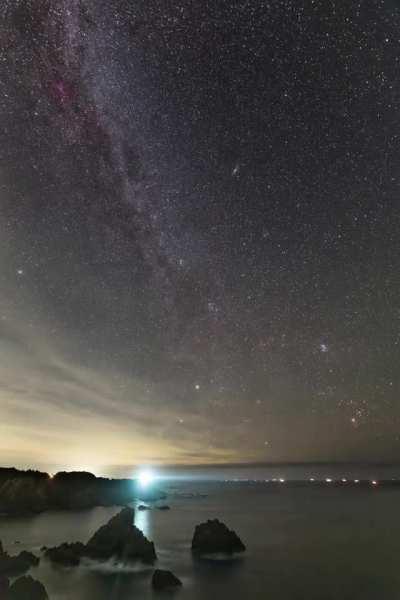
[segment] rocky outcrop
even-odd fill
[[[9,580],[8,578],[4,576],[0,576],[0,598],[7,598],[7,596],[9,588]]]
[[[6,552],[3,549],[1,542],[0,543],[0,576],[13,576],[20,575],[27,572],[32,566],[37,566],[41,560],[31,553],[24,551],[15,556],[11,556]]]
[[[44,551],[45,556],[52,562],[64,566],[78,566],[84,553],[86,548],[84,544],[80,542],[73,543],[64,543],[57,547],[50,548],[46,548]]]
[[[92,558],[107,559],[113,556],[123,559],[128,560],[140,559],[144,562],[151,563],[156,559],[154,544],[148,540],[140,530],[133,525],[134,517],[134,510],[131,508],[125,508],[115,516],[105,525],[100,528],[87,543],[85,552],[86,556]]]
[[[45,556],[53,562],[66,566],[77,566],[83,557],[102,560],[106,560],[113,557],[126,561],[140,560],[147,563],[153,563],[156,559],[154,544],[148,540],[138,528],[133,525],[134,515],[134,510],[130,508],[125,508],[116,515],[106,524],[101,527],[90,539],[86,545],[79,542],[70,544],[66,543],[54,548],[45,549]]]
[[[182,582],[170,571],[166,570],[162,570],[156,569],[153,574],[152,579],[152,587],[157,590],[162,590],[182,586]]]
[[[162,511],[166,511],[170,510],[170,506],[166,505],[160,505],[162,506],[158,506],[157,508]]]
[[[10,586],[7,598],[10,600],[48,600],[48,596],[45,587],[38,581],[29,576],[25,576],[18,579]]]
[[[237,552],[241,552],[245,551],[245,545],[234,531],[228,529],[228,527],[217,519],[206,522],[196,526],[192,542],[192,551],[199,554],[214,553],[224,553],[231,554]]]

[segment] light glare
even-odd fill
[[[147,470],[143,471],[140,471],[138,475],[138,479],[140,486],[144,488],[149,486],[149,485],[153,483],[155,478],[153,473]]]

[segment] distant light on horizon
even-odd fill
[[[152,484],[155,480],[155,476],[154,473],[149,470],[142,470],[144,471],[140,471],[137,478],[140,486],[143,488],[145,488]]]

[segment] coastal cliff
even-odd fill
[[[115,479],[99,478],[89,472],[60,472],[52,477],[49,474],[37,471],[22,471],[12,468],[0,468],[0,514],[15,515],[39,513],[51,509],[57,509],[70,510],[91,508],[95,506],[123,506],[138,498],[143,498],[144,492],[140,490],[135,479]],[[154,489],[146,493],[146,500],[156,500],[165,496],[160,490]]]

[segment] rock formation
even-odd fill
[[[139,529],[133,525],[134,515],[134,510],[131,508],[124,508],[121,512],[116,515],[105,525],[100,528],[87,543],[85,552],[88,557],[95,558],[106,559],[114,556],[124,559],[139,559],[145,562],[152,563],[156,559],[156,555],[153,543],[149,541]]]
[[[199,554],[212,553],[226,553],[231,554],[237,552],[243,552],[245,549],[245,545],[234,531],[228,529],[228,527],[217,519],[206,522],[196,526],[192,542],[192,551]]]
[[[124,561],[139,560],[148,563],[153,563],[156,559],[154,544],[148,540],[138,528],[133,525],[134,513],[133,508],[124,508],[106,524],[99,528],[86,545],[79,542],[70,544],[66,543],[54,548],[45,549],[45,556],[53,562],[67,566],[77,566],[83,557],[104,560],[115,557]]]
[[[79,565],[81,559],[85,552],[85,545],[79,541],[74,543],[64,543],[59,546],[51,548],[46,548],[44,551],[45,556],[52,562],[64,566],[75,566]]]
[[[42,584],[38,581],[29,576],[24,576],[16,580],[10,587],[8,593],[7,600],[48,600],[48,596],[46,590]]]
[[[1,542],[0,543],[0,576],[16,576],[25,573],[33,566],[37,566],[41,560],[31,553],[24,551],[15,556],[11,556],[6,552],[3,549]]]

